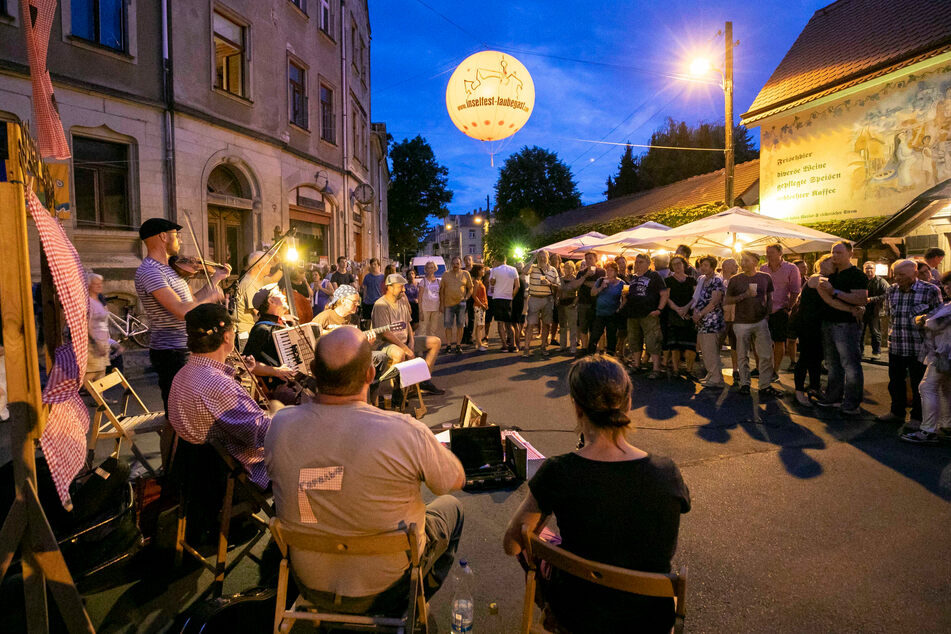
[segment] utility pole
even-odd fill
[[[723,87],[725,100],[725,147],[724,151],[725,159],[725,203],[728,208],[732,208],[734,201],[734,158],[733,135],[733,94],[734,90],[733,83],[733,30],[731,21],[726,21],[724,31],[725,53]]]

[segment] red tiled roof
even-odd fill
[[[631,216],[641,216],[675,206],[686,207],[707,203],[721,202],[724,198],[724,169],[696,176],[667,185],[606,201],[585,206],[547,218],[534,229],[535,234],[543,234],[581,224],[607,222],[616,218]],[[734,195],[739,198],[753,187],[759,180],[759,160],[756,159],[735,165],[734,176]]]
[[[795,42],[742,118],[743,123],[747,124],[779,111],[807,102],[848,86],[859,83],[951,50],[951,0],[839,0],[816,11]]]

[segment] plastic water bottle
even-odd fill
[[[474,574],[466,559],[460,559],[458,568],[456,568],[453,577],[453,596],[451,606],[451,634],[471,634],[473,630],[474,603],[471,589],[474,584]]]

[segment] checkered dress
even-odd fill
[[[211,438],[221,443],[229,453],[243,465],[253,482],[264,489],[270,484],[264,461],[263,442],[272,418],[258,405],[235,379],[235,370],[206,356],[192,354],[187,363],[175,376],[169,395],[168,415],[171,425],[183,439],[194,444],[201,444]]]
[[[915,317],[926,314],[941,304],[940,290],[934,285],[917,280],[905,292],[896,284],[891,285],[886,292],[891,321],[889,333],[889,355],[918,358],[922,350],[924,334],[914,323]]]

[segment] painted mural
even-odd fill
[[[767,120],[761,129],[761,209],[766,215],[806,222],[880,216],[896,212],[921,192],[951,178],[951,62],[921,72],[894,79],[863,92],[794,115]]]

